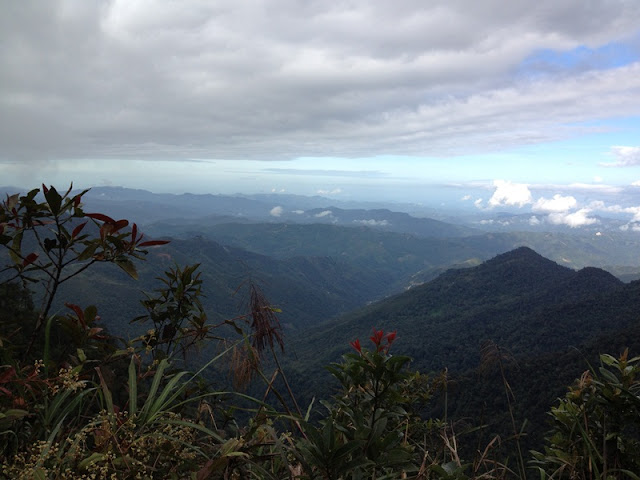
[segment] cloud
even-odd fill
[[[630,231],[639,232],[640,230],[640,223],[633,223],[631,222],[626,224],[619,227],[620,230],[625,231],[632,230]]]
[[[368,170],[332,170],[312,169],[290,168],[263,168],[261,172],[292,175],[315,176],[342,177],[371,178],[376,178],[388,176],[388,173],[380,171]]]
[[[543,197],[539,198],[532,207],[532,211],[537,212],[566,212],[576,207],[577,203],[576,199],[572,196],[563,196],[560,194],[555,194],[552,199],[547,199]]]
[[[283,207],[279,206],[276,206],[270,210],[270,215],[275,217],[279,217],[282,215],[283,211]]]
[[[516,206],[521,207],[532,202],[532,196],[527,185],[525,184],[512,183],[511,181],[498,180],[494,180],[493,185],[496,188],[488,203],[490,207],[507,206]]]
[[[315,214],[315,217],[320,218],[321,218],[334,215],[332,214],[334,213],[330,210],[326,210]]]
[[[640,147],[634,146],[612,146],[610,149],[610,155],[617,159],[616,161],[609,163],[601,163],[602,166],[613,167],[624,167],[640,165]]]
[[[612,205],[607,205],[600,201],[594,201],[589,204],[589,209],[615,213],[626,213],[632,215],[632,222],[640,222],[640,206],[635,206],[625,207],[616,204]]]
[[[353,220],[354,223],[363,225],[368,226],[376,227],[377,226],[388,226],[389,222],[386,220],[380,220],[370,219],[368,220]]]
[[[560,212],[551,213],[547,216],[550,223],[558,225],[564,224],[572,228],[576,228],[587,225],[598,223],[598,219],[588,216],[591,211],[589,208],[584,208],[572,213]]]
[[[535,216],[531,216],[529,219],[528,223],[533,226],[536,226],[540,224],[542,222]]]
[[[431,2],[297,2],[274,0],[262,5],[253,2],[190,0],[182,2],[116,1],[94,2],[51,0],[44,2],[7,2],[0,17],[0,161],[50,159],[238,159],[275,160],[319,156],[359,158],[381,155],[445,156],[491,151],[561,139],[594,131],[589,124],[606,113],[609,118],[636,115],[640,108],[640,61],[602,67],[595,61],[582,68],[541,65],[538,51],[557,52],[561,58],[587,44],[597,54],[599,46],[624,44],[637,33],[640,3],[611,0],[595,0],[585,9],[580,2],[545,0],[534,2],[489,0],[484,2],[435,0]]]
[[[343,191],[339,188],[334,188],[336,189],[328,190],[319,189],[316,193],[320,195],[336,195],[341,193]]]
[[[461,197],[461,200],[464,201],[470,200],[472,198],[471,195],[463,195],[465,196]]]

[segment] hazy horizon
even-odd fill
[[[61,0],[46,2],[7,2],[0,13],[0,184],[32,187],[43,183],[83,186],[115,185],[172,193],[289,193],[352,200],[406,202],[482,212],[504,209],[544,216],[557,225],[576,227],[596,224],[598,214],[625,217],[629,229],[640,228],[640,3],[628,0],[509,2],[496,1],[372,2],[238,2],[190,0],[185,2]]]

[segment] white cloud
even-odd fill
[[[603,182],[603,178],[599,176],[594,176],[593,178],[594,182],[599,183]]]
[[[564,187],[564,191],[589,192],[611,194],[616,194],[621,192],[623,188],[616,186],[612,185],[598,184],[594,184],[572,183]]]
[[[639,180],[632,182],[631,185],[633,186],[640,187],[640,180]]]
[[[315,214],[315,217],[320,218],[326,217],[328,216],[332,216],[333,212],[330,210],[326,210]]]
[[[320,195],[336,195],[342,193],[342,190],[339,188],[334,188],[336,189],[328,190],[319,189],[316,193]]]
[[[601,201],[594,201],[589,204],[589,209],[594,210],[616,213],[627,213],[632,215],[632,222],[640,222],[640,206],[635,206],[625,207],[616,204],[612,205],[607,205]]]
[[[352,222],[359,224],[367,226],[388,226],[389,222],[386,220],[380,220],[370,219],[368,220],[355,220]]]
[[[610,155],[614,157],[616,161],[609,163],[603,163],[600,165],[611,167],[623,167],[640,165],[640,147],[636,146],[612,146],[610,149]]]
[[[640,223],[635,223],[631,222],[626,224],[619,227],[621,231],[626,231],[630,230],[634,232],[640,232]]]
[[[498,180],[494,180],[493,185],[496,188],[488,203],[490,207],[507,206],[516,206],[521,207],[532,202],[532,196],[527,184],[512,183],[511,181]]]
[[[576,228],[582,226],[594,224],[599,221],[595,218],[588,216],[591,210],[587,208],[584,208],[572,213],[561,212],[551,213],[547,216],[550,223],[559,225],[562,224],[567,225],[572,228]]]
[[[563,196],[560,194],[555,194],[552,199],[547,199],[543,197],[539,198],[532,207],[532,210],[536,212],[566,212],[576,207],[577,203],[576,199],[572,196]]]
[[[536,226],[540,224],[542,222],[535,216],[533,216],[529,218],[529,224],[533,226]]]
[[[276,206],[270,210],[270,215],[275,217],[279,217],[281,216],[283,212],[283,208],[280,206]]]
[[[472,198],[471,195],[465,195],[460,199],[463,201],[467,201],[471,199]]]
[[[299,215],[304,213],[304,210],[299,210],[300,209],[296,210],[293,210],[292,213],[297,214]]]

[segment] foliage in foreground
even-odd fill
[[[325,480],[352,479],[474,479],[525,478],[523,453],[515,460],[497,458],[498,444],[518,441],[513,412],[514,439],[494,438],[467,460],[460,457],[458,425],[421,415],[423,403],[432,397],[444,380],[409,371],[410,357],[390,353],[397,334],[374,329],[369,350],[355,340],[342,362],[327,367],[340,386],[335,396],[301,414],[276,355],[283,345],[275,310],[253,285],[247,314],[223,323],[234,335],[222,335],[220,325],[210,325],[199,300],[202,285],[197,265],[171,268],[161,280],[161,287],[141,302],[148,313],[133,320],[148,325],[146,334],[126,344],[102,328],[95,308],[68,304],[69,314],[49,314],[57,288],[97,262],[113,263],[135,277],[134,259],[144,259],[142,247],[161,246],[165,241],[142,241],[135,224],[82,210],[82,193],[60,195],[53,187],[44,189],[6,198],[0,207],[0,243],[8,254],[0,290],[1,353],[0,362],[0,475],[4,478],[185,478]],[[626,352],[618,358],[603,354],[601,366],[585,373],[549,413],[554,424],[542,452],[533,452],[528,467],[529,474],[548,479],[640,479],[640,357],[629,358]],[[251,378],[264,379],[264,395],[257,399],[225,386],[229,381],[214,385],[203,380],[204,371],[222,372],[231,367],[238,386]],[[216,344],[216,354],[195,374],[185,369],[181,361],[193,347],[205,342]],[[25,284],[42,285],[40,309],[35,309]],[[503,373],[499,348],[489,349],[500,365],[508,400],[510,388]],[[261,359],[270,352],[275,366],[268,374]]]

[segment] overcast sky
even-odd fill
[[[61,185],[72,180],[79,186],[114,184],[173,192],[285,191],[295,193],[419,201],[447,188],[451,199],[483,209],[514,207],[587,219],[600,209],[640,207],[634,183],[640,181],[640,0],[497,0],[335,1],[313,0],[55,1],[3,1],[0,11],[0,184],[32,187],[44,181]]]

